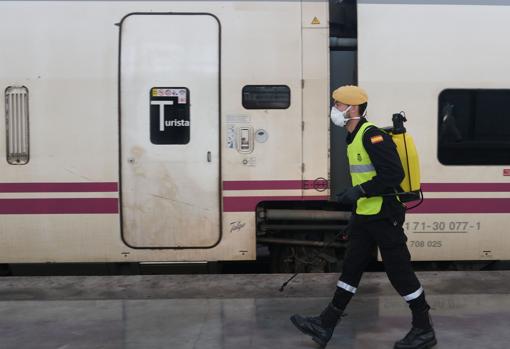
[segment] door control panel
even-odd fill
[[[237,150],[241,153],[251,153],[253,150],[253,143],[254,136],[252,127],[241,127],[237,129],[238,133],[237,146]]]

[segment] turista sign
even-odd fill
[[[164,123],[165,126],[170,127],[188,127],[190,126],[190,122],[186,120],[172,119],[174,120],[166,120]]]
[[[165,120],[165,106],[170,106],[174,105],[173,101],[165,101],[159,100],[161,101],[151,101],[151,105],[159,105],[159,131],[164,132],[166,127],[189,127],[191,123],[187,120],[174,118],[170,120]]]
[[[185,88],[152,88],[150,95],[150,135],[152,144],[188,144],[190,136],[190,117],[189,90]]]

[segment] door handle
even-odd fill
[[[207,162],[211,162],[212,160],[211,155],[211,151],[208,151],[207,154]]]

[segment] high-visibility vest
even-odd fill
[[[347,152],[352,182],[353,187],[354,186],[362,184],[372,179],[376,174],[375,168],[363,144],[363,136],[368,127],[376,125],[366,121],[360,128],[353,140],[347,147]],[[363,197],[357,200],[356,214],[363,215],[375,215],[379,213],[381,209],[383,200],[382,196],[368,197],[370,198]]]

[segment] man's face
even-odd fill
[[[358,116],[357,110],[358,112],[358,106],[350,106],[341,102],[335,101],[335,107],[342,112],[346,111],[349,107],[351,107],[350,108],[345,115],[346,118],[352,118]]]
[[[343,112],[344,111],[348,108],[348,105],[342,103],[338,101],[335,101],[335,107],[339,110]]]

